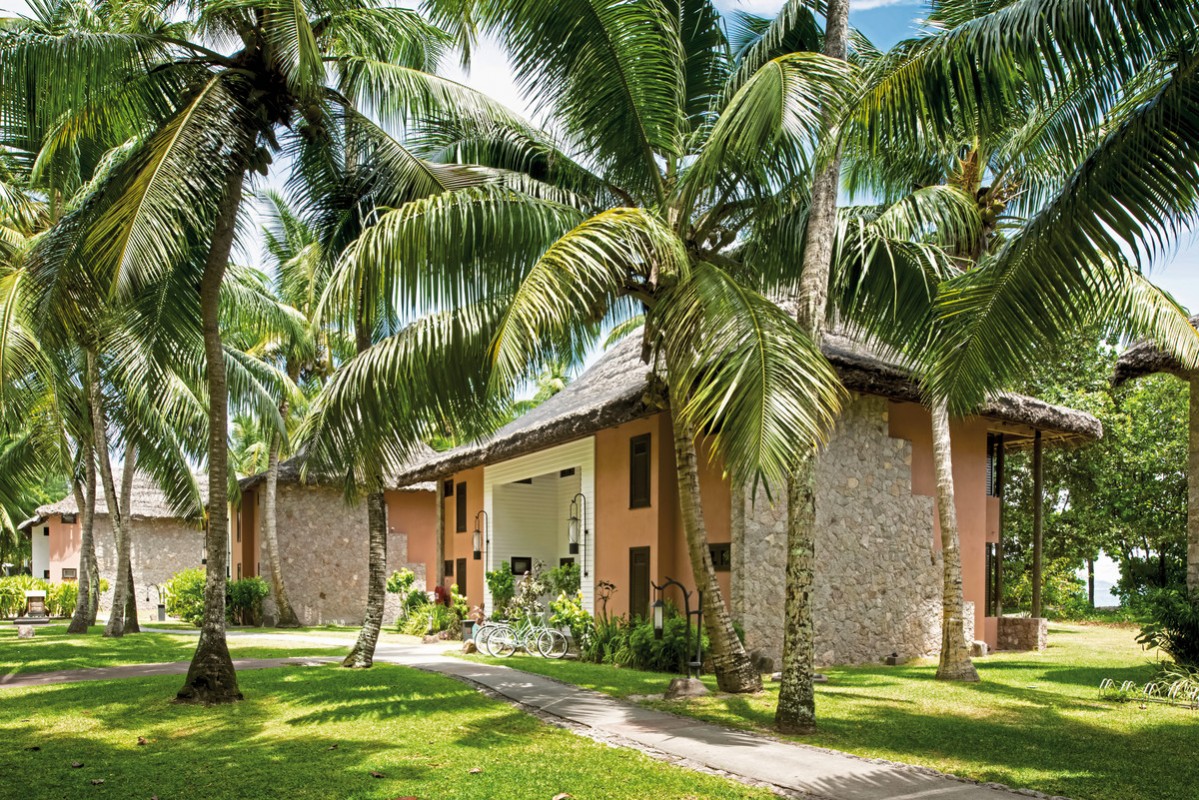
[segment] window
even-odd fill
[[[1002,434],[987,434],[986,482],[986,495],[998,498],[1003,478],[1002,472],[1003,466],[1003,458],[1000,451],[1004,448],[1004,438]]]
[[[453,560],[445,560],[443,565],[444,573],[446,577],[454,577],[454,564]]]
[[[62,581],[77,581],[77,568],[62,568]]]
[[[48,527],[44,527],[43,532],[43,536],[50,536],[50,528]]]
[[[242,570],[243,568],[241,563],[237,563],[237,579],[240,580],[242,579]]]
[[[61,515],[61,522],[68,524],[74,524],[77,520],[77,514],[73,513],[65,513]]]
[[[731,543],[721,543],[719,544],[713,544],[709,546],[711,558],[713,563],[714,569],[718,572],[731,570]]]
[[[445,480],[443,483],[443,493],[446,498],[454,496],[454,484],[452,480]]]
[[[466,485],[463,481],[456,485],[455,494],[456,509],[455,518],[456,532],[467,532],[467,498]]]
[[[572,565],[575,563],[575,559],[572,557],[562,557],[559,561],[559,566],[563,566]]]
[[[47,569],[43,571],[43,577],[46,581],[50,579],[50,571],[51,570]]]
[[[630,439],[630,508],[642,508],[651,506],[651,493],[650,489],[651,477],[651,434],[644,434]]]
[[[533,563],[532,557],[512,556],[510,560],[510,565],[512,574],[518,577],[532,571]]]

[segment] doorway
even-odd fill
[[[629,594],[630,602],[629,611],[630,619],[641,618],[647,618],[649,613],[651,585],[650,554],[650,547],[634,547],[629,550]]]
[[[456,560],[455,569],[455,582],[458,586],[459,593],[464,596],[468,595],[467,576],[467,566],[468,562],[466,558],[460,558]]]

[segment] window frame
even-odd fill
[[[629,509],[652,508],[652,433],[645,433],[631,437],[629,441]],[[637,460],[644,458],[644,486],[638,485]],[[638,449],[639,445],[644,445],[644,452],[639,454]]]

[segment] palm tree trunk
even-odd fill
[[[815,492],[817,458],[815,451],[802,454],[788,482],[786,594],[780,692],[775,719],[777,729],[791,733],[808,733],[815,730],[814,659],[814,623],[811,606],[813,593],[816,523]],[[797,321],[819,348],[826,309],[835,229],[841,158],[839,152],[814,180],[805,236]],[[849,0],[828,0],[823,55],[842,60],[847,59]],[[826,119],[836,113],[836,109],[824,109]]]
[[[1191,594],[1199,594],[1199,375],[1192,375],[1189,381],[1189,417],[1187,546],[1186,587]]]
[[[138,617],[136,587],[132,569],[133,531],[131,508],[131,497],[136,461],[136,446],[129,441],[126,446],[122,477],[121,498],[121,510],[125,528],[125,534],[129,543],[126,570],[128,576],[124,626],[124,633],[140,633],[140,627]]]
[[[775,726],[782,732],[796,734],[814,733],[816,726],[814,677],[814,620],[811,601],[814,583],[816,510],[816,451],[805,452],[787,484],[787,536],[786,593],[784,611],[784,643],[779,696],[776,709]]]
[[[228,408],[227,381],[219,318],[220,289],[232,249],[238,212],[243,191],[244,171],[239,165],[230,175],[222,205],[217,217],[200,287],[200,296],[209,407],[208,431],[209,491],[206,532],[207,562],[204,611],[199,640],[184,684],[177,694],[177,701],[213,704],[241,700],[234,666],[228,650],[225,628],[228,530]]]
[[[114,593],[108,621],[103,634],[107,637],[121,637],[124,633],[124,619],[129,577],[128,573],[129,541],[125,529],[119,496],[114,482],[107,436],[107,422],[101,389],[99,371],[95,353],[88,352],[88,374],[96,454],[108,512],[116,544],[116,558],[117,570],[114,586]]]
[[[756,692],[762,689],[761,677],[747,655],[733,627],[732,618],[725,604],[712,562],[702,507],[694,429],[678,418],[673,420],[674,442],[681,517],[696,586],[703,591],[702,607],[710,644],[709,650],[720,691],[732,693]]]
[[[938,400],[931,409],[933,457],[937,484],[937,506],[942,548],[944,578],[943,583],[943,626],[940,659],[936,677],[941,680],[978,681],[979,677],[970,657],[970,650],[964,634],[964,602],[959,533],[956,515],[954,482],[952,473],[951,438],[947,401]]]
[[[367,601],[364,622],[355,645],[341,664],[349,668],[367,668],[373,665],[373,656],[381,630],[386,592],[387,535],[383,492],[371,492],[366,496],[369,542],[369,568]]]
[[[85,438],[81,443],[85,473],[83,483],[74,482],[74,493],[79,510],[81,534],[80,563],[78,570],[78,592],[76,606],[67,633],[86,633],[95,620],[93,597],[98,601],[99,587],[94,538],[94,504],[96,488],[96,470],[94,452],[91,442]]]
[[[266,474],[263,505],[264,523],[264,540],[271,572],[271,583],[277,610],[276,627],[285,628],[299,627],[300,623],[290,603],[284,582],[277,536],[277,493],[281,440],[280,434],[276,432],[272,436],[268,457],[268,466]]]
[[[362,629],[354,646],[343,662],[343,666],[349,668],[369,668],[373,663],[373,657],[381,628],[386,596],[387,536],[384,496],[382,492],[370,492],[366,497],[369,551],[367,606]],[[371,345],[371,330],[365,319],[365,302],[360,298],[355,323],[356,348],[358,353],[364,353]]]

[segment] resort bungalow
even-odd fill
[[[490,605],[483,574],[507,563],[518,575],[537,560],[554,567],[570,559],[579,563],[586,605],[613,614],[645,615],[656,597],[651,585],[672,577],[692,586],[691,571],[680,524],[670,416],[645,401],[650,369],[640,360],[641,340],[637,335],[618,343],[564,390],[486,439],[420,460],[396,475],[396,483],[436,482],[442,527],[427,550],[439,554],[428,570],[434,581],[462,586],[472,604]],[[824,350],[852,395],[819,462],[815,621],[819,663],[868,663],[895,652],[907,657],[933,656],[939,649],[942,575],[929,415],[908,370],[847,338],[830,333]],[[1000,394],[969,418],[953,421],[953,452],[969,637],[1000,645],[1000,480],[996,468],[1004,449],[1087,439],[1101,436],[1100,422],[1088,415],[1026,397]],[[785,551],[785,496],[749,495],[731,486],[720,465],[701,456],[703,504],[713,559],[735,616],[745,630],[747,648],[775,660],[781,652]],[[300,514],[331,514],[327,524],[348,533],[347,515],[311,504]],[[365,570],[364,545],[355,545],[349,572]],[[321,577],[310,567],[292,586]]]
[[[369,548],[365,502],[347,506],[340,483],[314,476],[301,477],[299,460],[291,459],[280,464],[276,503],[276,528],[282,568],[289,599],[302,625],[362,624],[366,606]],[[416,574],[416,588],[425,589],[428,576],[435,574],[433,532],[436,528],[435,493],[433,483],[390,484],[385,494],[388,536],[388,573],[408,567]],[[230,509],[231,543],[230,569],[234,578],[260,575],[270,581],[269,563],[262,534],[262,500],[265,472],[241,480],[241,505]],[[398,613],[397,599],[389,595],[383,622],[393,623]],[[272,596],[264,601],[264,620],[273,625],[276,607]]]
[[[181,570],[201,566],[205,558],[204,535],[199,521],[181,518],[173,512],[165,496],[151,478],[135,472],[130,499],[132,535],[131,562],[139,611],[154,612],[159,601],[158,588]],[[57,583],[77,580],[81,552],[81,517],[73,493],[56,502],[39,507],[33,516],[18,527],[32,539],[32,575]],[[108,582],[108,590],[100,596],[100,609],[110,608],[117,567],[115,539],[104,492],[98,490],[94,526],[94,538],[100,577]],[[206,479],[198,479],[202,498],[207,494]]]

